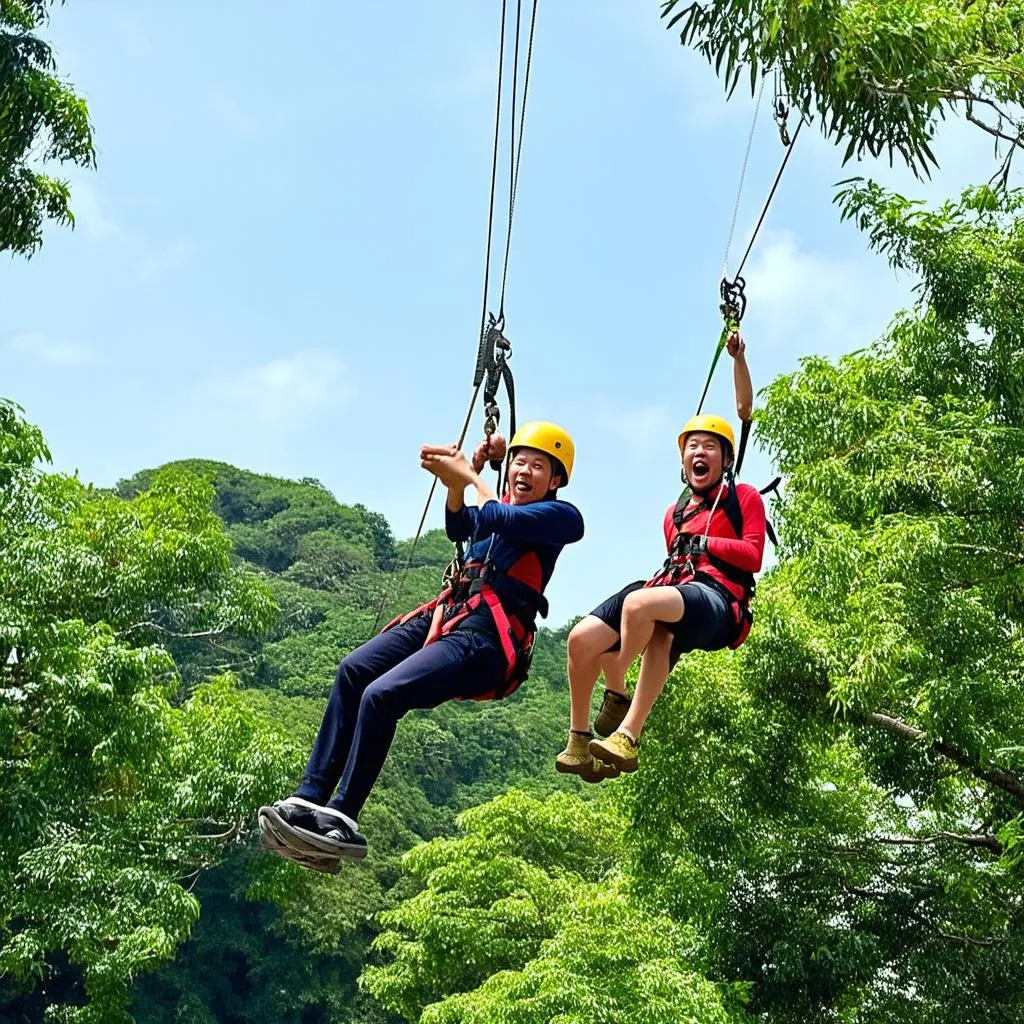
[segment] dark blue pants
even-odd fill
[[[452,699],[477,697],[502,685],[507,665],[496,636],[473,629],[458,629],[423,648],[430,621],[421,617],[382,633],[348,654],[340,663],[321,726],[310,756],[298,795],[322,805],[327,803],[356,820],[386,760],[400,718],[413,708],[432,708]],[[336,786],[338,795],[329,800]]]

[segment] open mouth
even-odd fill
[[[707,476],[710,470],[709,463],[704,459],[699,457],[694,459],[691,468],[691,475],[696,481]]]
[[[513,488],[514,493],[522,495],[527,495],[531,492],[532,488],[528,482],[521,478],[514,481]]]

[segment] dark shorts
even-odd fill
[[[727,647],[733,638],[735,630],[735,617],[729,603],[719,591],[704,583],[690,582],[676,587],[684,600],[684,614],[682,619],[674,623],[662,623],[673,636],[670,663],[674,665],[681,655],[697,649],[712,651]],[[589,613],[620,634],[623,605],[627,595],[644,587],[646,581],[637,581],[628,585]],[[621,650],[617,640],[605,653]]]

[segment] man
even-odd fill
[[[420,464],[447,486],[446,531],[451,541],[470,542],[459,580],[436,600],[386,627],[383,632],[347,655],[340,663],[329,702],[302,781],[294,796],[259,811],[268,849],[312,867],[311,856],[363,858],[368,844],[358,828],[358,816],[384,764],[400,718],[412,708],[431,708],[451,699],[489,699],[507,696],[525,677],[537,614],[547,615],[547,604],[543,594],[563,546],[583,538],[583,518],[574,506],[557,498],[557,489],[570,481],[575,447],[569,435],[555,424],[532,421],[517,431],[508,450],[507,491],[502,501],[479,475],[486,461],[505,458],[505,440],[496,434],[476,447],[471,465],[455,446],[423,446]],[[477,507],[467,507],[463,500],[467,485],[476,488]]]
[[[680,654],[697,649],[715,650],[741,643],[749,626],[748,604],[754,588],[754,574],[761,569],[766,528],[764,504],[756,488],[733,482],[730,471],[735,455],[735,436],[727,421],[717,416],[697,416],[688,421],[678,439],[683,481],[687,488],[681,500],[665,514],[664,527],[669,556],[664,566],[651,580],[632,582],[581,620],[568,637],[568,669],[571,705],[569,742],[556,759],[556,769],[595,783],[637,769],[638,741],[648,716]],[[753,392],[742,337],[733,334],[726,346],[734,361],[734,381],[739,417],[748,420],[752,412]],[[607,740],[595,740],[589,726],[590,701],[597,678],[603,671],[607,691],[594,729]],[[644,652],[638,680],[632,700],[626,694],[625,676],[635,657]]]

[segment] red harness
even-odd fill
[[[755,591],[755,580],[753,574],[740,569],[725,560],[707,553],[693,557],[685,549],[687,539],[696,535],[742,538],[743,530],[742,513],[733,487],[729,487],[725,498],[712,512],[712,504],[706,497],[694,507],[688,508],[688,495],[684,495],[671,513],[674,533],[664,566],[644,585],[648,587],[698,582],[712,587],[728,601],[734,617],[734,635],[728,646],[733,649],[738,648],[749,634],[753,619],[749,605]],[[731,586],[701,568],[712,567],[729,581]]]
[[[529,552],[522,556],[507,570],[497,570],[492,563],[485,561],[470,561],[463,566],[457,579],[433,600],[389,622],[381,632],[420,616],[431,615],[431,623],[424,647],[451,632],[470,615],[485,606],[491,615],[506,662],[506,672],[502,686],[470,699],[481,701],[506,697],[515,691],[528,677],[536,631],[532,619],[525,623],[517,614],[507,612],[495,584],[506,592],[506,599],[530,607],[546,617],[548,605],[540,590],[541,582],[540,564],[535,553]]]

